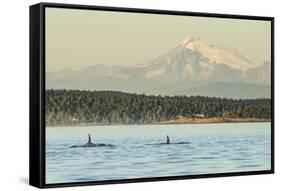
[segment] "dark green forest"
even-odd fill
[[[143,124],[154,123],[176,119],[183,117],[191,118],[197,115],[202,115],[206,118],[216,117],[235,118],[248,118],[271,119],[271,99],[241,99],[237,100],[233,99],[217,98],[198,96],[157,96],[141,94],[135,94],[110,91],[91,91],[69,90],[46,90],[46,126],[67,125],[72,125],[84,123],[115,124]]]

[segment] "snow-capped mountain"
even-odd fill
[[[184,80],[203,80],[226,81],[237,81],[241,77],[242,73],[249,69],[254,68],[254,66],[252,63],[237,52],[236,51],[220,47],[210,44],[200,39],[196,38],[187,38],[175,48],[155,59],[146,64],[147,66],[145,69],[144,77],[148,79],[160,80],[164,80],[168,79],[173,81]]]
[[[201,53],[204,57],[208,58],[208,59],[210,63],[221,64],[225,64],[234,69],[246,70],[246,69],[254,67],[252,63],[236,51],[229,49],[210,44],[198,38],[187,38],[180,44],[179,49],[186,49],[193,50],[193,51]]]
[[[220,81],[225,88],[225,83],[245,83],[249,84],[270,85],[270,63],[266,62],[257,67],[247,59],[236,51],[227,48],[216,46],[198,38],[187,38],[169,51],[141,65],[129,67],[119,66],[113,64],[112,66],[98,65],[94,65],[81,71],[63,70],[51,73],[47,73],[47,78],[46,82],[47,88],[83,89],[98,90],[114,90],[138,93],[157,94],[173,94],[176,92],[184,92],[189,89],[201,86],[204,87],[209,84],[216,83],[216,89]]]

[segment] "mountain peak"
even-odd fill
[[[202,47],[202,46],[205,47],[212,46],[209,43],[197,37],[186,37],[180,44],[180,46],[179,44],[180,49],[187,48],[192,49],[192,50],[199,46]]]
[[[180,43],[183,45],[184,45],[198,41],[199,41],[201,40],[197,37],[187,37]]]
[[[245,70],[249,68],[252,68],[253,66],[251,62],[236,51],[231,49],[218,46],[212,44],[207,41],[201,39],[197,37],[188,37],[183,41],[181,42],[177,49],[180,52],[186,49],[194,51],[199,53],[206,58],[212,63],[220,64],[224,64],[227,65],[232,68],[241,70]]]
[[[198,37],[186,37],[180,44],[180,46],[181,50],[183,48],[193,49],[192,50],[199,48],[204,48],[205,46],[205,48],[209,47],[214,48],[218,47]]]

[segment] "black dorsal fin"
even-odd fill
[[[89,132],[88,137],[88,143],[91,143],[91,136]]]
[[[166,138],[166,144],[170,144],[170,140],[168,135]]]

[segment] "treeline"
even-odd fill
[[[271,119],[271,99],[247,99],[241,100],[195,96],[188,97],[186,96],[156,96],[141,94],[133,94],[110,91],[90,91],[68,90],[46,90],[46,126],[65,125],[72,125],[84,123],[119,124],[136,124],[153,123],[171,120],[186,117],[194,117],[198,116],[207,118],[212,117],[239,118],[250,118]]]

